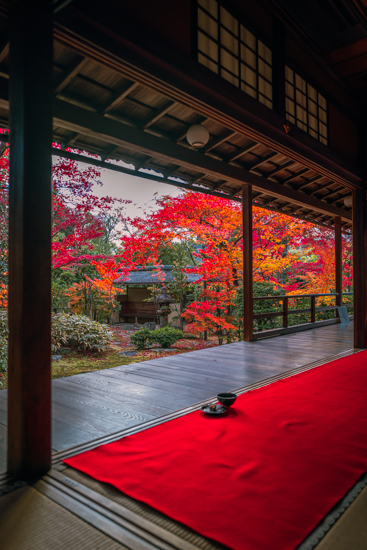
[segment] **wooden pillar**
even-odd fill
[[[244,341],[253,341],[253,255],[252,232],[252,186],[248,184],[242,189],[243,209],[243,281],[244,303]]]
[[[338,215],[334,220],[335,232],[335,291],[338,295],[335,302],[336,306],[342,306],[342,275],[343,271],[342,254],[342,240],[341,223],[341,219]]]
[[[367,347],[367,246],[367,223],[366,200],[366,189],[362,189],[353,191],[353,263],[354,279],[353,283],[354,297],[354,347],[363,349]]]
[[[9,375],[8,410],[8,471],[16,477],[27,480],[39,477],[51,466],[51,301],[51,150],[52,128],[52,73],[53,51],[52,3],[47,0],[18,1],[11,25],[10,48],[10,133],[9,260]]]

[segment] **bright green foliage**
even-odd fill
[[[143,350],[144,349],[150,344],[152,331],[146,328],[140,329],[142,330],[137,331],[133,334],[132,335],[130,339],[131,343],[139,350]]]
[[[152,342],[160,344],[162,348],[168,348],[177,341],[183,338],[184,334],[181,330],[175,329],[176,328],[166,326],[166,327],[159,329],[151,332],[151,336],[150,338]]]
[[[104,351],[108,346],[113,336],[112,332],[107,326],[91,320],[87,317],[82,315],[53,314],[52,319],[52,343],[53,351],[56,351],[60,345],[67,344],[74,346],[81,350]]]
[[[276,296],[283,295],[286,293],[281,289],[277,289],[273,283],[269,282],[253,282],[253,297],[268,296]],[[254,314],[266,313],[282,311],[282,300],[254,300]],[[258,319],[254,320],[254,331],[259,331],[277,328],[282,326],[282,316],[265,319]]]
[[[168,326],[163,328],[152,331],[148,329],[142,329],[136,332],[132,335],[130,339],[131,343],[135,345],[137,349],[141,350],[144,349],[152,343],[156,343],[160,344],[162,348],[168,348],[174,343],[179,340],[183,338],[184,334],[183,332],[179,330]]]
[[[6,372],[8,361],[8,330],[7,311],[0,311],[0,373]],[[0,380],[0,386],[4,385]]]

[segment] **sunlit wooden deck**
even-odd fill
[[[52,446],[55,453],[149,422],[213,397],[220,391],[229,391],[259,383],[264,380],[278,377],[290,371],[344,352],[353,348],[353,324],[347,326],[335,325],[249,343],[243,342],[188,353],[74,376],[53,381],[53,434]],[[0,391],[0,468],[4,472],[6,452],[6,409],[7,391]]]

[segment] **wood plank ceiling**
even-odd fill
[[[98,156],[99,166],[122,161],[130,166],[132,173],[154,170],[168,183],[178,185],[184,188],[216,195],[240,202],[243,183],[252,183],[254,187],[253,205],[297,217],[320,225],[333,226],[335,216],[342,216],[342,228],[347,231],[351,228],[351,208],[344,206],[344,199],[351,194],[351,189],[337,181],[251,139],[243,133],[234,131],[212,119],[200,115],[191,108],[118,72],[76,52],[63,43],[55,41],[54,65],[55,95],[54,141],[60,146],[65,155],[78,151],[85,151]],[[3,128],[8,128],[8,44],[5,39],[0,46],[0,123]],[[194,152],[185,139],[189,127],[197,122],[205,125],[210,134],[210,140],[204,148]]]

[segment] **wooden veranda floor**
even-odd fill
[[[84,443],[94,438],[114,439],[120,434],[138,431],[149,424],[162,422],[164,417],[182,414],[182,409],[196,408],[198,402],[213,398],[219,390],[234,390],[263,384],[328,361],[336,356],[353,353],[353,328],[336,325],[252,343],[238,343],[145,362],[53,381],[53,445],[56,452],[55,467],[37,483],[31,486],[19,483],[0,486],[0,535],[6,550],[25,550],[57,548],[68,548],[72,550],[88,550],[93,547],[105,550],[153,550],[158,548],[162,550],[220,550],[224,547],[200,536],[156,511],[124,495],[118,491],[59,463],[67,447],[77,445],[81,449]],[[314,550],[344,550],[352,547],[356,550],[364,550],[367,546],[367,534],[365,528],[365,515],[367,500],[366,487],[321,542],[315,542]],[[6,392],[2,391],[0,397],[1,430],[6,431]],[[311,543],[307,540],[303,550]]]
[[[241,342],[169,357],[164,357],[140,363],[132,364],[52,381],[53,401],[53,429],[52,446],[55,453],[140,425],[144,425],[156,419],[214,397],[220,391],[229,391],[259,383],[264,380],[279,377],[284,373],[353,349],[353,323],[348,326],[335,325],[249,343]],[[6,454],[7,390],[0,392],[0,471],[4,471]]]

